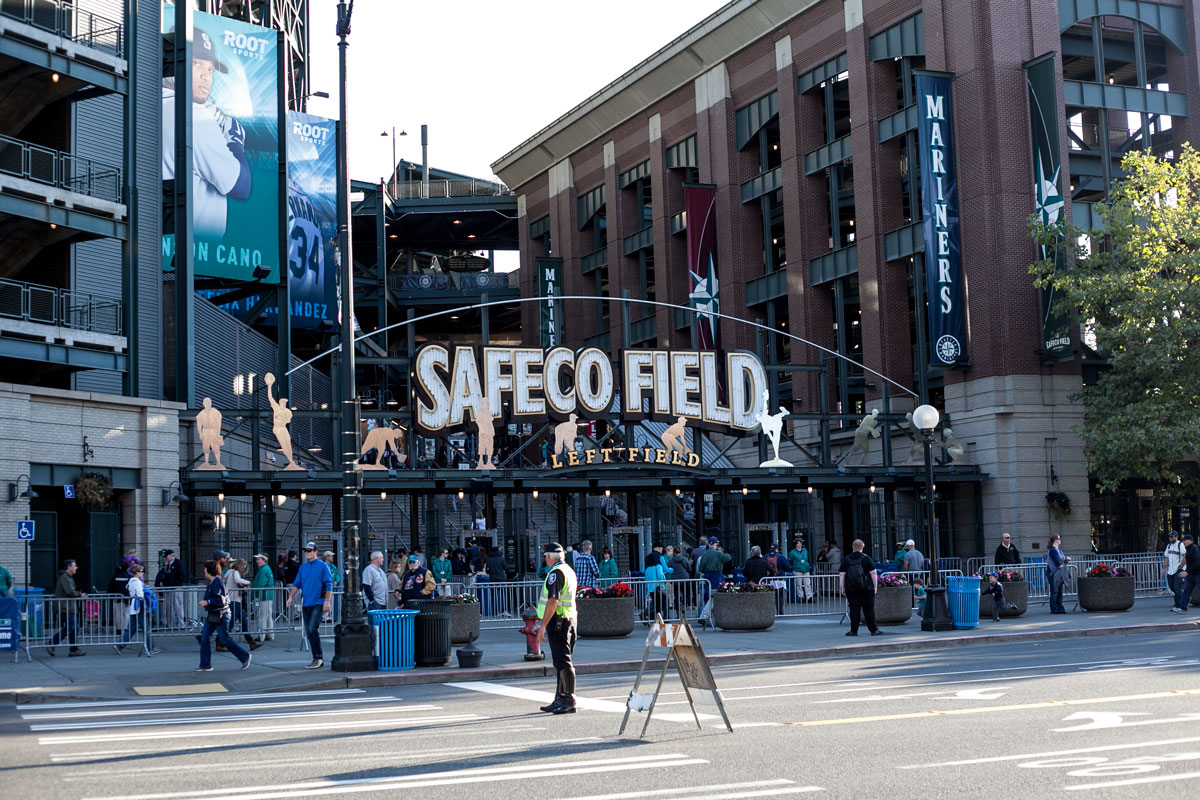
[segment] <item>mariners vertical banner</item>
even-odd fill
[[[337,235],[337,190],[336,121],[295,111],[287,111],[288,194],[288,252],[289,290],[292,307],[292,327],[316,328],[323,320],[337,320],[337,274],[334,249]]]
[[[928,308],[928,322],[931,365],[952,365],[965,359],[966,328],[960,245],[958,203],[950,75],[942,73],[916,73],[916,88],[919,116],[919,146]]]
[[[1062,242],[1061,216],[1066,201],[1062,191],[1061,160],[1058,120],[1055,53],[1051,52],[1024,64],[1028,90],[1034,167],[1034,190],[1036,211],[1044,227],[1058,229],[1060,246]],[[1058,359],[1071,354],[1070,321],[1068,316],[1054,309],[1054,293],[1052,287],[1041,291],[1043,322],[1043,355]],[[1038,245],[1038,259],[1054,258],[1054,271],[1064,268],[1062,247]]]
[[[539,331],[541,347],[548,348],[564,344],[564,327],[562,293],[563,261],[559,258],[535,258],[535,291],[538,298],[539,318]]]
[[[271,271],[261,280],[277,282],[280,257],[279,212],[279,108],[276,30],[196,11],[194,19],[191,86],[193,107],[193,174],[190,184],[175,180],[175,79],[164,78],[162,92],[163,126],[162,180],[175,182],[176,190],[189,192],[187,201],[194,227],[194,266],[196,275],[252,280],[256,268],[264,266]],[[163,2],[163,34],[173,40],[175,12],[174,3]],[[162,259],[164,269],[173,269],[174,235],[163,236]]]
[[[694,324],[696,336],[695,344],[698,349],[713,350],[718,348],[717,342],[718,326],[715,314],[719,313],[719,287],[716,269],[716,211],[715,206],[716,188],[712,186],[685,185],[684,190],[684,205],[687,223],[686,232],[687,262],[689,273],[689,304],[699,312],[695,317]]]

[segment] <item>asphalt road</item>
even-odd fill
[[[536,711],[554,689],[550,680],[428,685],[383,689],[244,695],[149,697],[139,700],[0,708],[0,783],[7,797],[183,800],[336,797],[412,791],[419,798],[695,799],[775,797],[809,794],[833,797],[1028,797],[1045,795],[1164,798],[1190,795],[1200,778],[1200,639],[1194,634],[1072,639],[998,646],[969,646],[908,654],[722,668],[715,672],[735,732],[727,733],[711,698],[697,702],[703,727],[698,731],[677,677],[667,678],[645,738],[639,738],[644,714],[634,714],[624,736],[617,736],[633,674],[580,677],[580,713],[556,718]]]

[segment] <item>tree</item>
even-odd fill
[[[1158,549],[1158,500],[1194,500],[1198,487],[1196,459],[1200,438],[1200,154],[1186,143],[1176,160],[1165,160],[1143,151],[1128,154],[1121,163],[1127,176],[1115,182],[1105,202],[1092,207],[1101,222],[1096,230],[1048,227],[1035,217],[1029,224],[1032,237],[1050,250],[1050,257],[1031,266],[1038,287],[1055,290],[1057,312],[1074,314],[1086,344],[1109,360],[1109,368],[1073,399],[1082,399],[1085,412],[1083,435],[1090,469],[1104,491],[1114,490],[1123,479],[1144,478],[1156,485],[1153,522],[1147,534],[1146,549]],[[1073,257],[1074,268],[1055,270],[1054,248],[1066,248]]]

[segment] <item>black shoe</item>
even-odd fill
[[[871,631],[870,635],[875,636],[882,635],[883,631],[877,629],[872,631]]]
[[[554,708],[550,713],[555,715],[568,714],[573,714],[577,711],[576,706],[573,701],[568,701]]]
[[[554,712],[562,703],[562,699],[560,696],[556,695],[549,705],[541,706],[539,710],[543,712]]]
[[[855,631],[849,631],[847,632],[846,632],[845,636],[852,637],[857,637],[858,633]]]

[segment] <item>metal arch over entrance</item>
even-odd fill
[[[633,298],[583,295],[556,295],[555,300],[610,301],[684,310],[694,314],[703,314],[747,325],[756,329],[783,336],[811,347],[833,357],[846,361],[897,388],[919,400],[918,394],[900,383],[842,354],[798,336],[772,328],[764,324],[750,321],[732,315],[711,311],[702,312],[691,306]],[[470,304],[442,310],[404,320],[355,337],[356,343],[397,328],[401,328],[423,321],[453,314],[490,307],[544,301],[546,297],[521,297]],[[314,356],[289,370],[289,375],[341,349],[339,345]]]

